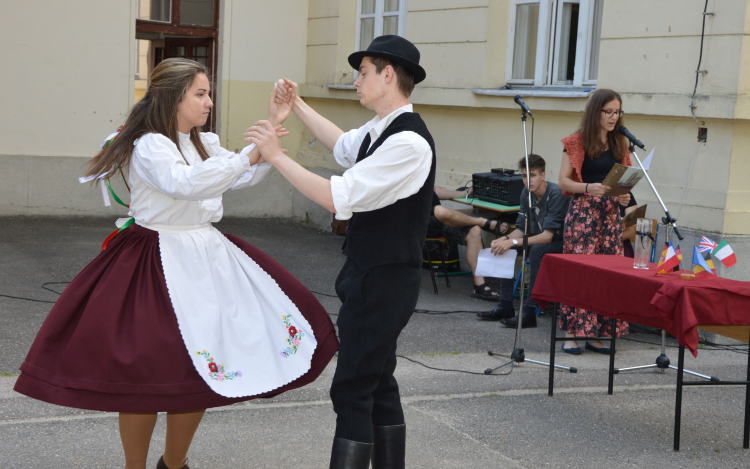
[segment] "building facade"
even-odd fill
[[[200,57],[213,69],[216,107],[211,125],[228,149],[241,149],[243,130],[266,115],[267,100],[276,79],[286,76],[300,84],[300,95],[318,111],[346,130],[364,124],[373,114],[359,105],[352,83],[356,75],[345,58],[355,50],[365,48],[376,34],[401,34],[417,45],[428,78],[414,89],[412,101],[435,137],[438,160],[437,184],[447,187],[465,186],[472,174],[498,167],[513,167],[524,152],[523,128],[514,95],[522,95],[534,114],[533,151],[547,159],[547,180],[557,181],[562,153],[560,139],[576,131],[589,93],[596,88],[610,88],[622,93],[626,126],[651,149],[656,148],[649,174],[689,243],[704,233],[729,240],[741,262],[724,276],[749,279],[750,237],[750,165],[750,2],[746,0],[353,0],[156,0],[53,2],[17,2],[1,0],[0,35],[8,69],[1,88],[8,111],[0,119],[0,215],[86,215],[121,216],[121,210],[102,206],[98,190],[76,182],[86,160],[95,154],[103,137],[120,125],[145,85],[143,79],[160,57],[179,55]],[[226,195],[227,216],[293,216],[327,227],[331,216],[302,198],[275,172],[260,187]],[[331,156],[293,116],[285,125],[292,133],[283,143],[299,162],[326,176],[341,170]],[[647,217],[662,218],[662,209],[645,179],[633,190],[639,204],[648,203]]]

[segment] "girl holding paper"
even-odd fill
[[[630,203],[630,194],[614,197],[605,195],[611,188],[601,183],[615,164],[631,165],[626,138],[615,130],[623,124],[622,99],[614,90],[599,89],[590,96],[578,131],[562,140],[564,147],[558,186],[572,199],[565,221],[563,253],[623,255],[621,223],[619,205],[626,206]],[[608,337],[613,333],[608,319],[591,311],[561,305],[560,327],[571,340],[565,341],[562,346],[563,351],[574,354],[580,354],[581,350],[574,338],[578,336],[591,336]],[[597,340],[586,341],[586,349],[609,355],[610,349]],[[628,332],[628,322],[618,321],[615,333],[619,336]]]

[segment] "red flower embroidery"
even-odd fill
[[[211,372],[218,372],[218,368],[216,364],[217,363],[211,362],[210,361],[209,365],[208,365]]]
[[[288,329],[289,335],[292,337],[297,333],[297,329],[293,326],[290,326]]]

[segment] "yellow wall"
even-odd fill
[[[96,0],[83,0],[74,2],[45,1],[3,2],[0,17],[0,42],[3,48],[3,75],[0,96],[5,111],[0,116],[0,155],[92,156],[101,140],[121,124],[128,112],[133,99],[135,9],[131,2],[104,2]]]
[[[749,38],[750,16],[747,0],[710,1],[709,8],[716,15],[707,18],[702,67],[710,72],[700,77],[696,98],[698,122],[692,119],[689,107],[699,50],[703,5],[702,0],[607,0],[604,7],[598,88],[614,88],[622,93],[626,125],[651,148],[657,147],[650,173],[657,189],[673,215],[679,210],[679,227],[750,235],[750,198],[740,187],[747,158],[743,153],[750,110],[750,55]],[[450,187],[463,185],[471,174],[499,166],[514,166],[524,151],[518,108],[511,97],[481,96],[472,91],[478,88],[497,88],[504,85],[509,0],[409,0],[406,37],[418,46],[428,78],[416,87],[411,100],[428,125],[436,141],[438,157],[437,183]],[[332,89],[329,85],[352,84],[346,57],[355,49],[356,2],[311,0],[309,8],[306,80],[300,92],[316,110],[349,128],[364,123],[373,115],[360,107],[353,91]],[[557,181],[562,147],[559,140],[577,129],[586,98],[524,98],[536,115],[534,151],[547,159],[547,180]],[[306,131],[302,141],[303,159],[310,167],[337,169],[332,157],[319,148],[304,147],[313,137]],[[661,218],[662,210],[645,179],[633,191],[640,203],[649,203],[648,217]],[[698,127],[708,127],[708,141],[696,147]]]

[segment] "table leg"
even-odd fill
[[[674,437],[674,450],[679,452],[680,438],[681,410],[682,401],[683,381],[685,347],[682,345],[679,346],[677,379],[676,394],[675,420]]]
[[[555,303],[555,307],[553,309],[551,329],[550,350],[550,363],[549,368],[548,391],[548,396],[553,396],[553,391],[554,373],[555,365],[556,339],[556,330],[558,314],[559,303]],[[750,386],[748,389],[750,390]]]
[[[616,334],[616,330],[617,320],[613,318],[610,321],[611,332],[610,351],[610,358],[608,378],[608,394],[611,395],[613,394],[613,388],[614,368],[615,356]]]
[[[750,448],[750,354],[748,354],[748,359],[747,378],[748,384],[746,384],[745,414],[744,421],[743,444],[743,448],[746,449]]]

